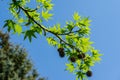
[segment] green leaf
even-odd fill
[[[76,21],[80,19],[80,17],[78,13],[79,12],[75,12],[73,16],[73,19]]]
[[[23,17],[22,19],[21,17],[19,20],[18,18],[18,23],[23,23],[24,21]]]
[[[47,12],[49,11],[42,11],[42,16],[47,22],[48,19],[52,19],[50,18],[54,15]]]
[[[83,80],[84,75],[81,71],[77,71],[79,72],[76,72],[76,80],[81,79],[79,80]]]
[[[60,34],[61,33],[61,29],[60,24],[58,24],[54,25],[54,26],[49,28],[49,30],[57,34]]]
[[[35,35],[35,31],[31,30],[28,30],[25,32],[24,41],[27,37],[31,43],[32,37],[37,38]]]
[[[93,49],[92,51],[93,57],[92,56],[93,61],[98,62],[102,59],[99,57],[103,55],[101,54],[100,54],[98,50]]]
[[[89,18],[85,18],[81,20],[80,23],[81,24],[87,27],[91,25],[90,24],[91,20],[87,19]]]
[[[103,55],[101,54],[100,54],[98,50],[92,49],[94,50],[91,50],[93,56],[92,57],[93,61],[98,62],[102,59],[99,57]]]
[[[81,44],[80,48],[84,53],[88,52],[91,48],[91,44],[92,44],[94,43],[90,41],[90,38],[86,38],[84,37],[80,39],[80,46]]]
[[[37,21],[41,20],[40,19],[39,16],[40,18],[40,13],[39,13],[36,11],[34,11],[30,12],[32,11],[28,12],[31,17],[32,17]],[[31,21],[31,20],[30,19],[30,21]]]
[[[20,35],[22,31],[22,27],[18,24],[16,24],[15,27],[15,32],[16,32]]]
[[[72,64],[66,64],[67,68],[65,69],[68,70],[71,72],[75,71],[74,70],[74,65]]]
[[[77,60],[76,62],[79,67],[81,64],[81,60]]]
[[[55,46],[57,45],[57,42],[51,37],[49,37],[47,38],[48,44]]]
[[[47,10],[51,10],[53,8],[53,4],[50,2],[53,0],[36,0],[37,2],[42,3],[44,9],[45,8]]]
[[[30,28],[30,30],[32,30],[36,32],[37,33],[42,35],[42,29],[35,24],[33,24]]]
[[[72,31],[75,26],[73,22],[71,20],[70,22],[66,22],[67,26],[65,27],[70,31]]]
[[[43,7],[44,5],[45,9],[50,10],[53,8],[53,3],[52,5],[51,0],[47,0],[49,1],[44,1]]]
[[[38,2],[44,3],[46,0],[35,0]]]
[[[11,30],[15,31],[15,22],[11,20],[6,20],[4,25],[3,28],[7,27],[8,32],[12,31]]]

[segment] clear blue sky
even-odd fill
[[[54,16],[50,23],[52,24],[54,23],[58,23],[58,22],[64,25],[66,20],[70,20],[74,11],[78,11],[80,15],[85,16],[89,16],[92,21],[91,24],[91,40],[95,42],[93,46],[100,50],[101,53],[105,55],[101,56],[102,60],[99,65],[98,62],[93,68],[92,66],[93,73],[93,77],[89,78],[89,80],[120,80],[120,8],[120,0],[74,0],[76,1],[70,0],[69,1],[63,0],[53,0],[53,2],[55,5],[53,10],[54,14]],[[66,71],[64,71],[65,67],[65,62],[66,64],[67,60],[66,58],[63,59],[59,58],[57,51],[57,49],[51,46],[49,46],[46,40],[43,36],[39,36],[36,40],[35,38],[32,43],[29,43],[28,40],[24,41],[23,38],[23,36],[11,35],[11,42],[16,43],[14,44],[19,44],[26,48],[29,54],[29,56],[32,60],[35,65],[34,65],[36,69],[40,72],[41,76],[48,77],[48,80],[74,80],[75,76],[72,74]],[[0,1],[0,26],[2,27],[3,23],[4,25],[4,20],[9,18],[11,16],[10,15],[7,10],[6,5],[7,5],[9,0],[3,0],[5,1]]]

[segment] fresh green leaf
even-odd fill
[[[50,18],[54,15],[47,12],[49,11],[42,11],[42,16],[45,20],[52,19]]]
[[[19,20],[18,18],[18,23],[23,23],[24,21],[23,17],[22,19],[21,17]]]
[[[15,27],[15,32],[16,32],[20,35],[22,31],[22,26],[21,26],[18,24],[16,24]]]
[[[35,34],[35,31],[31,30],[28,30],[25,32],[24,41],[27,37],[31,43],[32,37],[37,38]]]
[[[74,70],[74,68],[73,64],[66,64],[67,68],[65,69],[71,72],[75,71]]]
[[[15,31],[15,22],[11,20],[6,20],[5,22],[5,26],[4,24],[3,28],[7,27],[8,32],[12,31],[11,30]]]
[[[50,45],[56,46],[57,44],[57,43],[52,37],[48,37],[47,40]]]
[[[75,12],[73,16],[73,19],[76,21],[80,19],[80,17],[78,13],[79,12]]]

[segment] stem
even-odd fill
[[[67,33],[62,33],[57,35],[70,35],[68,34],[79,32],[81,29],[74,31],[71,32],[71,31]]]
[[[71,47],[72,48],[76,49],[79,53],[81,51],[73,45],[70,44],[63,40],[59,35],[69,35],[70,33],[74,33],[80,31],[80,30],[75,31],[66,33],[60,34],[55,33],[44,27],[35,20],[34,19],[34,18],[29,15],[28,11],[19,5],[19,8],[23,10],[24,13],[25,11],[25,13],[28,17],[29,18],[36,24],[41,28],[44,30],[42,31],[46,31],[52,34],[57,37],[60,41],[61,42],[62,42]]]

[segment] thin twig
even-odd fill
[[[80,29],[76,31],[65,33],[61,34],[57,34],[44,27],[35,20],[33,19],[35,18],[31,17],[27,11],[27,9],[26,11],[23,7],[19,6],[19,8],[23,10],[28,17],[29,18],[34,22],[41,28],[44,30],[42,31],[46,31],[53,34],[54,35],[61,41],[59,42],[62,42],[71,47],[72,48],[76,49],[78,52],[82,52],[80,50],[73,45],[70,44],[63,40],[59,35],[67,35],[71,33],[74,33],[80,31]]]
[[[68,33],[61,33],[57,35],[69,35],[69,34],[78,32],[82,29],[79,29],[79,30],[67,32]]]

